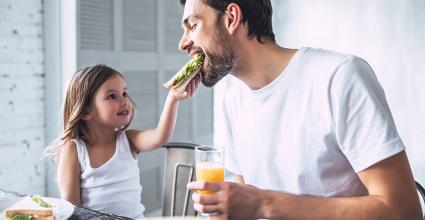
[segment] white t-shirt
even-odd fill
[[[225,125],[221,130],[223,139],[217,143],[227,147],[225,165],[228,170],[243,177],[246,183],[265,189],[270,189],[300,195],[312,195],[328,197],[341,196],[366,195],[367,191],[356,174],[374,164],[404,150],[404,146],[397,132],[383,91],[369,65],[363,60],[357,57],[319,49],[300,48],[282,74],[269,84],[259,90],[252,90],[240,81],[226,92],[223,108]]]
[[[146,209],[141,203],[141,197],[142,187],[140,184],[140,177],[138,163],[131,153],[130,146],[125,132],[120,132],[117,136],[115,152],[111,159],[98,168],[92,168],[90,164],[90,158],[85,143],[81,140],[74,140],[77,147],[78,157],[81,169],[80,181],[81,195],[81,206],[87,208],[137,219],[144,219],[143,211]]]

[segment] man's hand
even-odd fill
[[[192,182],[188,184],[188,189],[195,190],[212,190],[217,192],[210,195],[201,195],[194,191],[192,198],[195,202],[194,207],[198,212],[207,213],[217,213],[214,217],[214,219],[241,219],[246,220],[259,218],[261,216],[262,198],[261,200],[262,191],[254,186],[231,182]]]
[[[217,213],[213,219],[256,219],[260,218],[275,219],[306,219],[329,220],[333,219],[386,220],[422,219],[422,215],[419,200],[405,152],[403,151],[376,164],[358,173],[360,179],[368,190],[369,195],[348,197],[334,197],[330,198],[302,195],[297,195],[276,191],[259,189],[249,185],[227,182],[193,182],[188,184],[188,188],[194,190],[203,189],[217,191],[211,195],[200,195],[194,192],[193,197],[195,210],[206,213]]]

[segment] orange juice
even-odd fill
[[[196,177],[198,181],[213,182],[220,182],[224,181],[224,168],[222,164],[216,163],[200,163],[196,165]],[[201,194],[213,194],[214,192],[215,191],[207,190],[199,190],[198,193]]]

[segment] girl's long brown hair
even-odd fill
[[[74,75],[67,88],[63,110],[63,133],[59,141],[60,142],[46,148],[44,155],[53,160],[53,162],[57,163],[61,145],[65,144],[75,139],[80,139],[87,143],[91,143],[88,137],[89,131],[83,119],[82,121],[82,116],[88,112],[88,109],[96,92],[103,83],[112,76],[118,75],[124,78],[122,74],[112,68],[105,65],[96,65],[94,66],[89,66],[77,71]],[[134,108],[132,108],[132,115],[129,123],[123,127],[119,128],[118,132],[126,129],[130,124],[134,115]]]

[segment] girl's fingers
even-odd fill
[[[196,80],[194,80],[191,84],[191,97],[193,94],[196,90]]]
[[[191,81],[188,86],[188,97],[191,97],[193,92],[193,86],[192,88],[193,81]]]
[[[186,99],[193,96],[195,92],[198,88],[201,81],[201,79],[199,75],[195,76],[186,87],[184,92],[180,94],[178,94],[174,93],[174,96],[178,99]]]
[[[194,83],[194,86],[195,92],[196,90],[199,86],[199,81],[196,81],[195,85]]]

